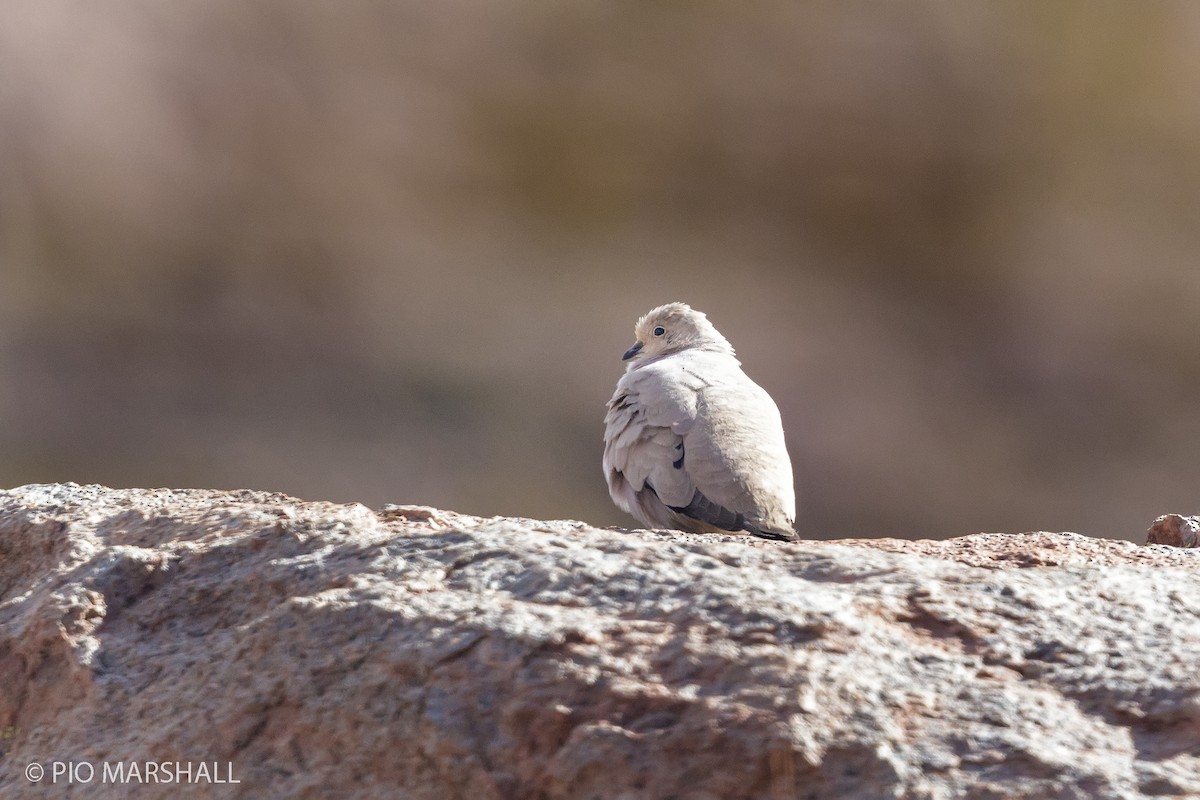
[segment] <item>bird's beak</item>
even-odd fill
[[[628,360],[640,352],[644,345],[642,341],[638,341],[622,355],[622,360]]]

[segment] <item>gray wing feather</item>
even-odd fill
[[[791,521],[794,517],[790,463],[784,447],[778,411],[767,394],[744,375],[734,359],[708,354],[684,354],[629,371],[619,382],[606,416],[604,467],[613,501],[647,525],[699,530],[744,530],[769,538],[791,538]]]

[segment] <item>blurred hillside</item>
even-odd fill
[[[602,417],[638,314],[675,298],[705,310],[781,407],[797,472],[802,532],[810,536],[950,536],[974,531],[1071,530],[1112,537],[1139,536],[1158,513],[1198,511],[1200,343],[1185,312],[1200,302],[1200,67],[1200,6],[1188,3],[828,4],[687,4],[270,2],[82,3],[15,0],[0,27],[0,485],[65,479],[114,485],[250,487],[343,501],[424,503],[473,513],[576,518],[599,524],[634,524],[609,503],[600,468]]]

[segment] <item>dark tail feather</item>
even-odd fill
[[[770,540],[783,541],[796,541],[799,537],[797,533],[793,530],[763,529],[748,523],[743,526],[745,530],[755,536]]]
[[[675,512],[727,531],[745,531],[762,538],[781,541],[791,541],[798,538],[794,531],[786,531],[762,528],[746,520],[743,514],[734,512],[710,500],[697,489],[688,505],[684,507],[669,506]]]

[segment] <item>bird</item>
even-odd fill
[[[768,393],[745,374],[732,346],[702,313],[678,301],[649,310],[635,325],[635,342],[621,357],[628,364],[606,409],[603,466],[611,498],[616,505],[650,528],[669,528],[698,533],[745,532],[762,538],[789,541],[797,539],[795,489],[780,411]]]

